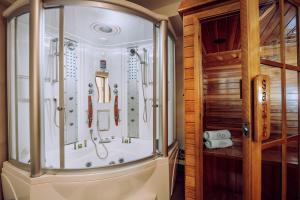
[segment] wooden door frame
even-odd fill
[[[186,137],[185,144],[186,159],[185,168],[185,199],[203,199],[203,127],[203,99],[202,54],[201,31],[201,21],[205,19],[215,17],[233,12],[240,11],[241,21],[242,66],[243,90],[243,122],[253,125],[252,98],[252,81],[255,76],[259,74],[260,59],[259,54],[260,41],[259,34],[259,4],[258,0],[245,0],[241,1],[231,1],[222,3],[203,10],[193,14],[184,15],[183,21],[184,33],[184,77],[185,83],[184,88],[185,98],[184,96],[185,106],[185,133]],[[261,141],[253,142],[253,127],[249,126],[248,136],[243,136],[243,200],[261,199]]]
[[[261,153],[262,155],[261,146],[261,141],[253,141],[254,131],[254,121],[252,104],[253,106],[252,82],[255,76],[260,73],[260,53],[259,55],[260,40],[259,31],[260,33],[259,22],[259,0],[245,0],[241,2],[240,16],[241,18],[241,40],[242,62],[242,72],[243,104],[243,123],[249,124],[249,131],[247,135],[243,134],[243,199],[246,200],[253,200],[251,199],[260,200],[261,198]]]

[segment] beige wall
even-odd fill
[[[3,161],[7,160],[7,115],[6,96],[6,38],[6,22],[1,13],[3,12],[4,8],[1,4],[0,6],[0,111],[1,109],[0,116],[0,172],[1,170]],[[0,200],[2,200],[2,192],[1,181],[0,184]]]
[[[183,40],[182,36],[177,38],[179,39],[176,42],[176,54],[175,52],[176,59],[176,124],[177,136],[180,148],[184,150],[184,104],[183,93],[184,95],[183,88],[183,80],[184,82],[183,73]]]

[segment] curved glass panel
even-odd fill
[[[59,163],[60,159],[59,148],[59,113],[57,109],[58,105],[59,93],[59,30],[59,9],[48,9],[44,11],[45,15],[45,25],[43,33],[43,65],[41,66],[42,80],[41,78],[42,85],[43,101],[43,107],[42,105],[43,113],[42,120],[44,123],[43,145],[44,157],[42,164],[43,167],[54,168],[58,168],[60,167]]]
[[[108,166],[120,164],[138,160],[153,155],[153,149],[153,35],[153,23],[140,17],[135,16],[120,12],[100,8],[77,6],[65,6],[64,11],[64,69],[59,68],[57,55],[61,55],[58,49],[59,43],[59,18],[59,10],[53,9],[46,12],[45,45],[45,56],[47,60],[44,71],[45,77],[44,96],[45,100],[44,104],[45,133],[45,151],[46,159],[45,168],[59,168],[60,150],[63,150],[65,159],[64,163],[65,167],[75,169]],[[59,129],[64,130],[64,147],[59,146]],[[64,125],[59,124],[60,112],[64,112]],[[59,73],[64,73],[64,80],[59,80]],[[64,101],[62,110],[58,108],[61,104],[59,100]],[[64,86],[64,93],[59,92],[60,86]]]
[[[174,45],[175,45],[173,40],[169,35],[168,38],[168,146],[169,146],[174,142],[175,138],[174,135],[175,137],[174,120],[174,98],[175,100],[174,93],[175,88],[174,81],[175,61],[175,52]]]
[[[10,125],[9,123],[10,135],[10,159],[15,159],[22,163],[29,164],[30,162],[30,143],[29,110],[29,14],[25,14],[14,18],[8,23],[8,34],[9,32],[8,43],[9,48],[8,57],[8,76],[9,104],[9,117]]]

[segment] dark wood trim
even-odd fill
[[[218,1],[216,0],[203,0],[199,1],[191,0],[182,0],[179,6],[178,11],[180,13],[186,13],[191,11],[194,10],[198,9],[208,4],[214,3]]]
[[[182,15],[190,15],[199,13],[203,11],[208,10],[219,7],[221,7],[227,4],[231,4],[233,2],[239,2],[239,0],[225,0],[221,1],[217,0],[182,0],[181,4],[179,6],[178,12]]]
[[[273,140],[266,142],[262,144],[262,150],[268,149],[276,146],[280,146],[280,145],[284,144],[285,140],[286,139],[281,138],[279,139]]]
[[[300,6],[300,1],[298,0],[287,0],[287,1],[297,7]]]
[[[300,135],[298,134],[294,134],[296,135],[292,135],[285,137],[287,138],[282,138],[269,141],[263,143],[262,146],[262,150],[268,149],[273,147],[282,145],[283,144],[288,142],[300,140]]]
[[[284,64],[283,63],[269,60],[265,59],[260,59],[260,63],[265,65],[273,67],[282,68],[284,67],[284,65],[286,66],[286,69],[300,72],[300,67],[287,64]]]
[[[260,59],[260,63],[266,65],[274,67],[281,68],[283,67],[283,64],[278,62],[265,59]]]
[[[298,134],[294,134],[296,135],[291,135],[287,137],[287,142],[296,141],[298,140],[299,142],[300,138],[300,135]],[[300,160],[299,159],[299,161],[300,161]],[[300,179],[299,178],[299,180],[300,180]]]

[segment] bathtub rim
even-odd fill
[[[32,185],[54,182],[58,181],[67,182],[71,180],[74,181],[85,181],[96,180],[107,179],[119,176],[119,174],[128,174],[137,172],[139,170],[143,170],[155,167],[163,164],[168,163],[168,157],[158,157],[155,159],[146,159],[141,161],[137,164],[112,168],[114,167],[107,168],[102,170],[98,169],[68,171],[64,170],[60,171],[50,171],[38,177],[30,177],[30,171],[26,171],[15,166],[8,161],[4,162],[1,174],[5,173],[14,174],[18,174],[18,177],[24,181]]]
[[[161,157],[162,156],[156,155],[151,155],[140,159],[124,163],[112,165],[104,166],[97,166],[89,168],[62,168],[64,169],[56,168],[57,169],[45,168],[43,166],[42,170],[43,174],[49,174],[53,175],[62,174],[71,174],[79,172],[79,173],[84,171],[85,172],[98,172],[99,170],[103,171],[110,170],[125,168],[129,166],[134,166],[148,161],[152,161],[157,159]]]

